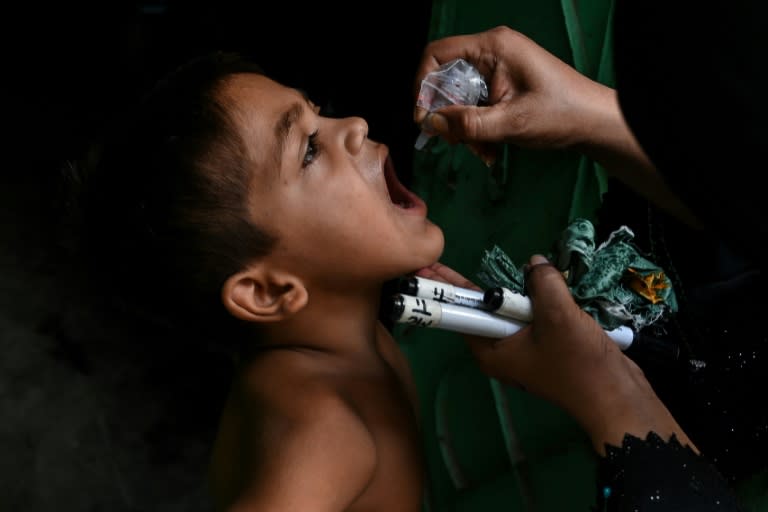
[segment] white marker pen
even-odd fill
[[[525,323],[495,315],[491,313],[477,309],[404,294],[397,294],[391,298],[391,319],[399,323],[406,323],[423,327],[433,327],[465,334],[494,338],[501,338],[512,335],[524,327]]]
[[[526,296],[503,287],[494,287],[485,291],[483,299],[486,309],[500,315],[528,322],[533,321],[533,313],[530,299]]]
[[[484,310],[488,309],[484,301],[484,292],[476,290],[454,286],[450,284],[415,276],[401,278],[398,284],[398,289],[401,293],[421,298],[427,298],[441,302],[454,304],[472,308],[482,309]]]
[[[527,322],[514,319],[479,309],[403,294],[396,294],[390,298],[390,317],[394,322],[441,329],[466,334],[494,338],[502,338],[514,334],[526,326]],[[680,353],[678,346],[658,339],[640,334],[625,325],[606,332],[622,351],[632,348],[632,354],[666,361],[679,358]]]

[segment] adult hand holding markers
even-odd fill
[[[527,280],[534,316],[533,322],[514,335],[498,340],[472,336],[464,337],[481,371],[505,384],[521,387],[527,391],[559,406],[574,417],[589,435],[597,452],[604,455],[606,442],[619,447],[626,432],[643,439],[651,430],[666,439],[674,433],[681,443],[693,445],[650,386],[641,369],[619,349],[598,323],[576,304],[560,272],[543,257],[536,255],[531,258]],[[455,286],[480,290],[478,286],[445,265],[436,264],[417,272],[420,277],[447,282]]]

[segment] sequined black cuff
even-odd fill
[[[645,440],[626,434],[621,447],[606,445],[606,457],[600,459],[598,467],[597,512],[618,512],[673,511],[677,512],[742,511],[734,493],[727,482],[712,464],[686,446],[682,446],[674,435],[667,443],[657,434],[650,432]]]

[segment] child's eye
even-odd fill
[[[302,163],[302,167],[305,168],[309,166],[316,159],[320,152],[320,147],[318,143],[318,132],[317,130],[309,136],[308,141],[306,152]]]

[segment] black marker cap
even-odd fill
[[[399,294],[392,296],[389,301],[389,308],[387,312],[389,318],[396,321],[401,317],[405,310],[405,302],[403,297]]]
[[[403,294],[415,296],[418,291],[418,281],[416,277],[404,277],[399,280],[398,285],[398,291]]]
[[[500,287],[488,288],[484,293],[483,302],[490,310],[494,311],[500,308],[503,302],[504,294],[503,289]]]

